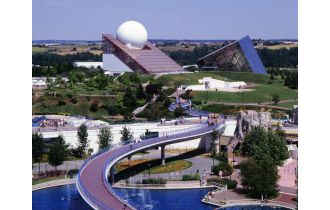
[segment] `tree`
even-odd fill
[[[142,84],[139,84],[138,89],[137,87],[136,98],[141,99],[142,99],[146,98],[146,94],[145,94]]]
[[[272,101],[274,104],[278,104],[279,100],[280,102],[279,95],[275,94],[274,94],[272,96]]]
[[[212,133],[211,134],[211,145],[210,149],[211,155],[213,159],[213,168],[214,166],[214,157],[215,159],[217,148],[216,150],[217,144],[216,140],[218,139],[219,135],[218,131],[214,129]]]
[[[48,163],[56,168],[54,169],[57,170],[57,166],[62,164],[65,159],[66,159],[67,155],[67,145],[64,143],[60,141],[54,141],[56,142],[52,143],[49,149],[48,158]]]
[[[133,107],[137,105],[136,99],[132,92],[131,88],[129,87],[128,86],[123,97],[123,105],[126,107]]]
[[[154,95],[158,95],[161,92],[162,88],[163,85],[161,83],[158,83],[154,84],[150,84],[146,86],[146,90],[145,91],[148,96],[149,99],[152,99]]]
[[[85,124],[81,124],[78,128],[77,132],[78,140],[77,151],[78,157],[82,157],[86,154],[86,150],[89,145],[88,137],[87,126]]]
[[[165,101],[164,102],[164,107],[163,105],[164,109],[168,109],[172,102],[171,102],[170,98],[166,97]]]
[[[101,128],[98,135],[98,139],[99,149],[103,149],[108,147],[112,145],[111,144],[113,140],[113,138],[110,128],[106,127],[102,128]]]
[[[181,107],[177,107],[176,109],[175,107],[174,113],[175,117],[180,117],[185,115],[185,111],[184,113],[185,110]]]
[[[242,181],[242,185],[249,189],[251,195],[257,198],[263,197],[266,198],[269,196],[273,196],[277,195],[277,181],[279,177],[278,175],[277,166],[275,166],[270,162],[266,159],[257,161],[253,159],[248,159],[247,161],[243,161],[240,166],[241,172]]]
[[[249,189],[252,194],[257,197],[264,196],[271,196],[276,194],[277,190],[277,185],[276,185],[278,178],[277,166],[282,166],[285,160],[289,158],[289,154],[286,146],[285,137],[278,135],[278,131],[267,131],[260,127],[254,127],[246,136],[243,141],[241,150],[243,156],[247,157],[247,161],[241,164],[242,185]]]
[[[45,145],[43,139],[43,135],[40,133],[33,132],[32,135],[32,156],[34,161],[39,163],[39,174],[40,172],[40,162],[44,153]]]
[[[109,84],[110,80],[110,78],[102,73],[98,74],[94,79],[95,83],[96,84],[98,89],[102,90],[106,88]]]
[[[122,131],[119,132],[122,134],[121,141],[125,144],[129,143],[133,138],[133,134],[131,133],[130,129],[125,126],[124,126]]]

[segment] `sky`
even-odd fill
[[[32,35],[34,40],[100,40],[102,34],[109,33],[115,35],[118,27],[122,23],[128,20],[136,20],[143,24],[147,30],[149,39],[238,39],[248,35],[252,38],[271,39],[298,39],[298,0],[160,0],[156,1],[150,0],[33,0]]]

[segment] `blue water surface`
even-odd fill
[[[125,199],[134,207],[140,210],[211,210],[217,208],[215,207],[201,202],[202,198],[212,189],[197,189],[175,190],[153,190],[131,189],[115,189],[116,193],[120,196]],[[91,209],[87,203],[83,199],[76,188],[75,184],[67,185],[40,190],[32,192],[32,198],[33,210],[87,210]],[[264,206],[254,206],[239,206],[224,208],[220,209],[227,210],[285,210],[285,208],[275,208]]]
[[[83,200],[76,188],[75,184],[67,185],[40,190],[32,192],[32,204],[33,210],[87,210],[91,209],[87,203]]]
[[[191,189],[169,190],[153,190],[131,189],[118,189],[118,188],[114,190],[119,196],[127,200],[131,205],[140,210],[151,210],[149,209],[158,210],[190,210],[194,209],[201,210],[211,210],[215,208],[215,207],[201,202],[202,198],[212,189]]]

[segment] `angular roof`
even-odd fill
[[[146,43],[143,49],[139,50],[135,49],[131,49],[111,35],[109,34],[102,35],[103,39],[107,41],[111,45],[116,47],[116,51],[111,52],[130,67],[132,70],[137,71],[136,67],[138,66],[144,73],[156,74],[161,73],[171,73],[184,71],[184,69],[163,52],[159,49],[149,42]],[[130,59],[129,63],[124,60]],[[106,49],[103,49],[104,53],[108,53],[104,51]]]

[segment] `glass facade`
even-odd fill
[[[252,42],[248,36],[247,36],[242,39],[234,42],[205,56],[197,61],[197,64],[203,69],[221,70],[226,71],[248,72],[252,72],[260,74],[266,74],[266,71],[254,47]]]

